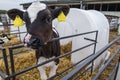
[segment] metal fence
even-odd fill
[[[11,80],[16,80],[16,76],[31,70],[38,67],[55,60],[69,55],[73,54],[73,53],[88,47],[94,45],[94,47],[93,54],[78,62],[66,68],[60,72],[59,72],[55,75],[49,78],[48,79],[48,80],[52,80],[56,77],[62,75],[60,74],[64,73],[70,69],[74,67],[76,67],[73,70],[59,80],[77,80],[81,78],[81,76],[82,76],[88,72],[89,72],[89,76],[88,74],[84,79],[85,80],[89,80],[87,79],[91,77],[91,80],[97,80],[98,78],[106,68],[119,52],[120,50],[120,49],[119,47],[116,51],[106,63],[95,76],[92,76],[93,70],[93,66],[93,61],[98,57],[105,51],[115,43],[119,40],[120,40],[120,36],[112,41],[100,50],[99,51],[95,53],[97,40],[98,32],[99,31],[90,31],[92,32],[88,32],[74,35],[68,36],[57,38],[55,38],[49,41],[49,42],[58,40],[65,39],[78,36],[85,35],[93,33],[95,33],[96,36],[95,39],[83,38],[86,40],[92,41],[91,42],[91,43],[75,50],[70,52],[65,53],[59,56],[48,60],[42,63],[38,64],[35,65],[24,69],[18,72],[16,72],[14,66],[15,68],[14,61],[14,56],[13,51],[14,49],[18,49],[24,47],[23,44],[18,45],[14,46],[10,46],[9,49],[10,62],[11,70],[12,73],[10,73],[9,69],[7,53],[6,54],[6,50],[5,48],[1,46],[0,49],[2,52],[4,61],[5,69],[6,73],[4,73],[0,71],[0,75],[4,80],[8,80],[13,79]],[[108,78],[106,79],[109,80],[111,79],[114,80],[116,79],[117,72],[119,67],[119,63],[120,59],[119,59],[117,64],[115,66],[112,72]],[[20,33],[16,33],[16,34],[20,34],[23,32],[18,32]],[[92,65],[88,66],[90,64],[92,64]]]
[[[75,50],[61,55],[57,57],[50,59],[42,63],[38,64],[37,64],[34,66],[32,66],[23,70],[19,71],[20,72],[15,72],[14,65],[15,67],[14,63],[14,59],[13,50],[16,49],[24,47],[23,44],[15,46],[13,46],[9,47],[9,52],[10,60],[10,64],[12,73],[10,74],[8,67],[7,57],[5,56],[3,56],[5,60],[4,59],[6,69],[6,73],[8,74],[4,74],[0,72],[1,77],[5,79],[6,80],[10,80],[11,79],[15,80],[17,75],[19,75],[33,69],[45,64],[55,60],[69,55],[73,53],[88,47],[94,45],[94,47],[93,54],[95,51],[97,41],[98,31],[90,31],[92,32],[88,32],[74,35],[68,36],[57,38],[55,38],[49,41],[49,42],[63,39],[74,37],[78,36],[85,35],[93,33],[95,33],[96,36],[95,39],[83,38],[86,40],[92,41],[91,42],[91,43]],[[56,77],[57,76],[61,75],[63,73],[72,68],[78,64],[80,63],[75,63],[77,64],[74,64],[70,66],[62,71],[53,76],[48,79],[49,80],[50,80]],[[91,55],[85,58],[85,59],[81,60],[81,62],[89,57],[93,55]],[[7,55],[5,54],[7,53],[3,52],[4,55]],[[92,67],[89,68],[92,69]]]

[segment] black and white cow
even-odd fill
[[[53,26],[52,24],[52,20],[55,18],[63,11],[65,15],[67,15],[69,11],[69,7],[67,6],[60,7],[55,9],[54,10],[47,7],[46,4],[38,2],[33,2],[26,11],[27,12],[24,12],[20,10],[16,9],[12,9],[8,11],[8,16],[12,19],[14,20],[17,15],[19,15],[21,19],[23,19],[26,24],[27,31],[28,33],[25,38],[24,41],[26,46],[30,47],[36,50],[36,57],[38,61],[37,64],[38,62],[38,64],[43,62],[51,58],[52,58],[56,57],[60,55],[60,45],[59,40],[52,42],[48,42],[50,39],[59,37],[58,33],[57,32],[52,26]],[[54,60],[56,61],[53,61],[49,63],[39,67],[38,68],[40,72],[41,78],[42,80],[46,80],[47,78],[47,76],[45,70],[46,67],[50,67],[51,69],[49,76],[50,77],[56,74],[56,70],[58,67],[59,60]]]

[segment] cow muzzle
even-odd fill
[[[42,46],[45,45],[45,44],[42,39],[34,38],[29,34],[27,34],[27,36],[25,38],[24,42],[24,46],[30,47],[34,49],[37,49]]]
[[[36,49],[39,47],[43,46],[44,45],[45,45],[43,41],[40,39],[36,39],[38,38],[30,40],[29,44],[31,48]]]

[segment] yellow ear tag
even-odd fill
[[[65,22],[66,21],[66,17],[63,12],[61,12],[58,17],[58,21],[61,22]]]
[[[20,17],[20,16],[17,15],[15,18],[15,20],[13,22],[15,27],[23,26],[24,25],[23,21]]]

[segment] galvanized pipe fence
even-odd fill
[[[55,38],[47,42],[49,42],[59,40],[69,38],[78,36],[85,35],[93,33],[95,33],[96,36],[95,39],[83,38],[86,40],[92,41],[91,42],[91,43],[75,50],[61,55],[57,57],[50,59],[42,63],[38,64],[37,64],[34,66],[32,66],[18,72],[15,72],[14,66],[15,67],[14,63],[14,59],[13,50],[16,49],[24,47],[24,45],[23,44],[9,47],[9,51],[10,61],[11,65],[10,63],[12,73],[10,74],[8,67],[7,55],[6,55],[5,51],[3,54],[4,54],[7,56],[3,56],[5,60],[4,59],[6,69],[6,73],[8,74],[1,74],[1,73],[0,71],[0,76],[6,80],[10,80],[11,79],[15,80],[17,75],[19,75],[26,72],[38,67],[50,62],[55,60],[69,55],[73,53],[88,47],[94,45],[94,47],[93,54],[95,52],[96,45],[97,41],[98,31],[90,31],[92,32],[87,32],[74,35],[66,36],[65,37]],[[62,71],[53,76],[48,79],[49,80],[51,80],[57,76],[61,75],[63,73],[72,68],[78,64],[80,63],[80,62],[75,64],[74,64],[70,66]],[[91,56],[93,55],[94,54],[91,55],[82,60],[81,61],[81,62]],[[92,65],[90,68],[92,72]]]
[[[86,80],[90,77],[91,77],[91,75],[93,77],[90,79],[93,80],[97,80],[98,78],[111,62],[119,52],[120,50],[120,49],[119,47],[116,51],[110,58],[106,63],[95,76],[93,76],[92,75],[93,72],[93,61],[98,57],[105,51],[114,44],[118,41],[120,40],[120,36],[115,39],[108,44],[100,50],[99,51],[95,53],[97,40],[98,32],[99,31],[92,31],[90,32],[82,33],[74,35],[66,36],[65,37],[55,38],[47,42],[50,42],[58,40],[65,39],[78,36],[94,33],[95,33],[96,36],[95,39],[90,39],[85,37],[84,39],[87,40],[91,41],[91,44],[86,45],[73,51],[66,53],[52,59],[50,59],[42,63],[38,64],[37,64],[34,66],[29,67],[18,72],[16,72],[14,66],[15,68],[14,61],[14,56],[13,51],[14,49],[18,49],[24,47],[24,45],[22,44],[14,46],[10,46],[9,49],[10,64],[12,73],[10,75],[10,72],[8,68],[9,67],[8,64],[8,55],[6,53],[6,49],[4,47],[0,46],[0,51],[2,51],[4,61],[4,65],[6,73],[4,73],[0,71],[0,75],[3,79],[8,80],[12,79],[15,80],[17,75],[19,75],[26,72],[38,67],[55,60],[69,55],[73,54],[73,53],[88,47],[94,45],[94,47],[93,54],[90,55],[84,59],[66,68],[60,72],[59,72],[55,75],[49,78],[48,79],[48,80],[52,80],[56,77],[59,76],[67,71],[72,68],[75,67],[71,72],[70,72],[59,80],[80,80],[78,79],[86,73],[86,72],[90,72],[90,74],[85,78],[83,79]],[[119,59],[116,65],[115,65],[113,70],[109,77],[108,76],[107,80],[113,79],[111,80],[115,80],[116,78],[119,67],[120,57]],[[18,34],[27,33],[25,32],[19,32],[15,33],[11,33],[14,34]],[[84,68],[90,64],[92,64],[92,65],[86,68]],[[6,35],[10,35],[12,34],[8,34]],[[76,67],[74,66],[78,66]]]

